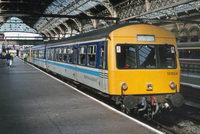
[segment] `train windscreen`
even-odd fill
[[[177,64],[176,63],[176,54],[175,47],[172,45],[144,45],[126,44],[118,44],[116,47],[116,58],[117,68],[120,69],[164,69],[171,69],[176,68]]]

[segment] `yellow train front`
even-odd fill
[[[137,112],[144,111],[148,111],[146,116],[152,116],[156,114],[159,110],[173,106],[178,107],[182,105],[184,100],[182,95],[179,93],[180,89],[180,69],[177,50],[176,41],[174,35],[170,32],[162,28],[150,25],[142,24],[138,24],[136,25],[132,25],[121,28],[115,30],[109,34],[108,45],[108,84],[109,94],[112,95],[112,99],[117,103],[115,104],[120,104],[124,111],[128,112],[132,109],[136,109]]]

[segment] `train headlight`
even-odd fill
[[[149,89],[153,89],[153,88],[152,84],[148,84],[147,87]]]
[[[176,88],[176,84],[173,82],[170,83],[170,88],[174,90]]]
[[[122,89],[122,90],[126,91],[128,88],[127,84],[125,83],[123,83],[121,87]]]

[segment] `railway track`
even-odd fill
[[[174,110],[170,112],[166,111],[163,111],[161,114],[154,118],[154,122],[155,121],[167,127],[177,133],[186,134],[199,134],[200,130],[200,110],[196,108],[191,106],[183,105],[182,107],[174,109]]]

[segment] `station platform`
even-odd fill
[[[136,120],[131,118],[124,114],[115,110],[104,104],[90,97],[70,86],[57,80],[35,68],[31,65],[23,63],[24,62],[15,57],[13,66],[7,68],[3,63],[3,59],[0,60],[0,133],[3,134],[124,134],[146,134],[163,133]]]

